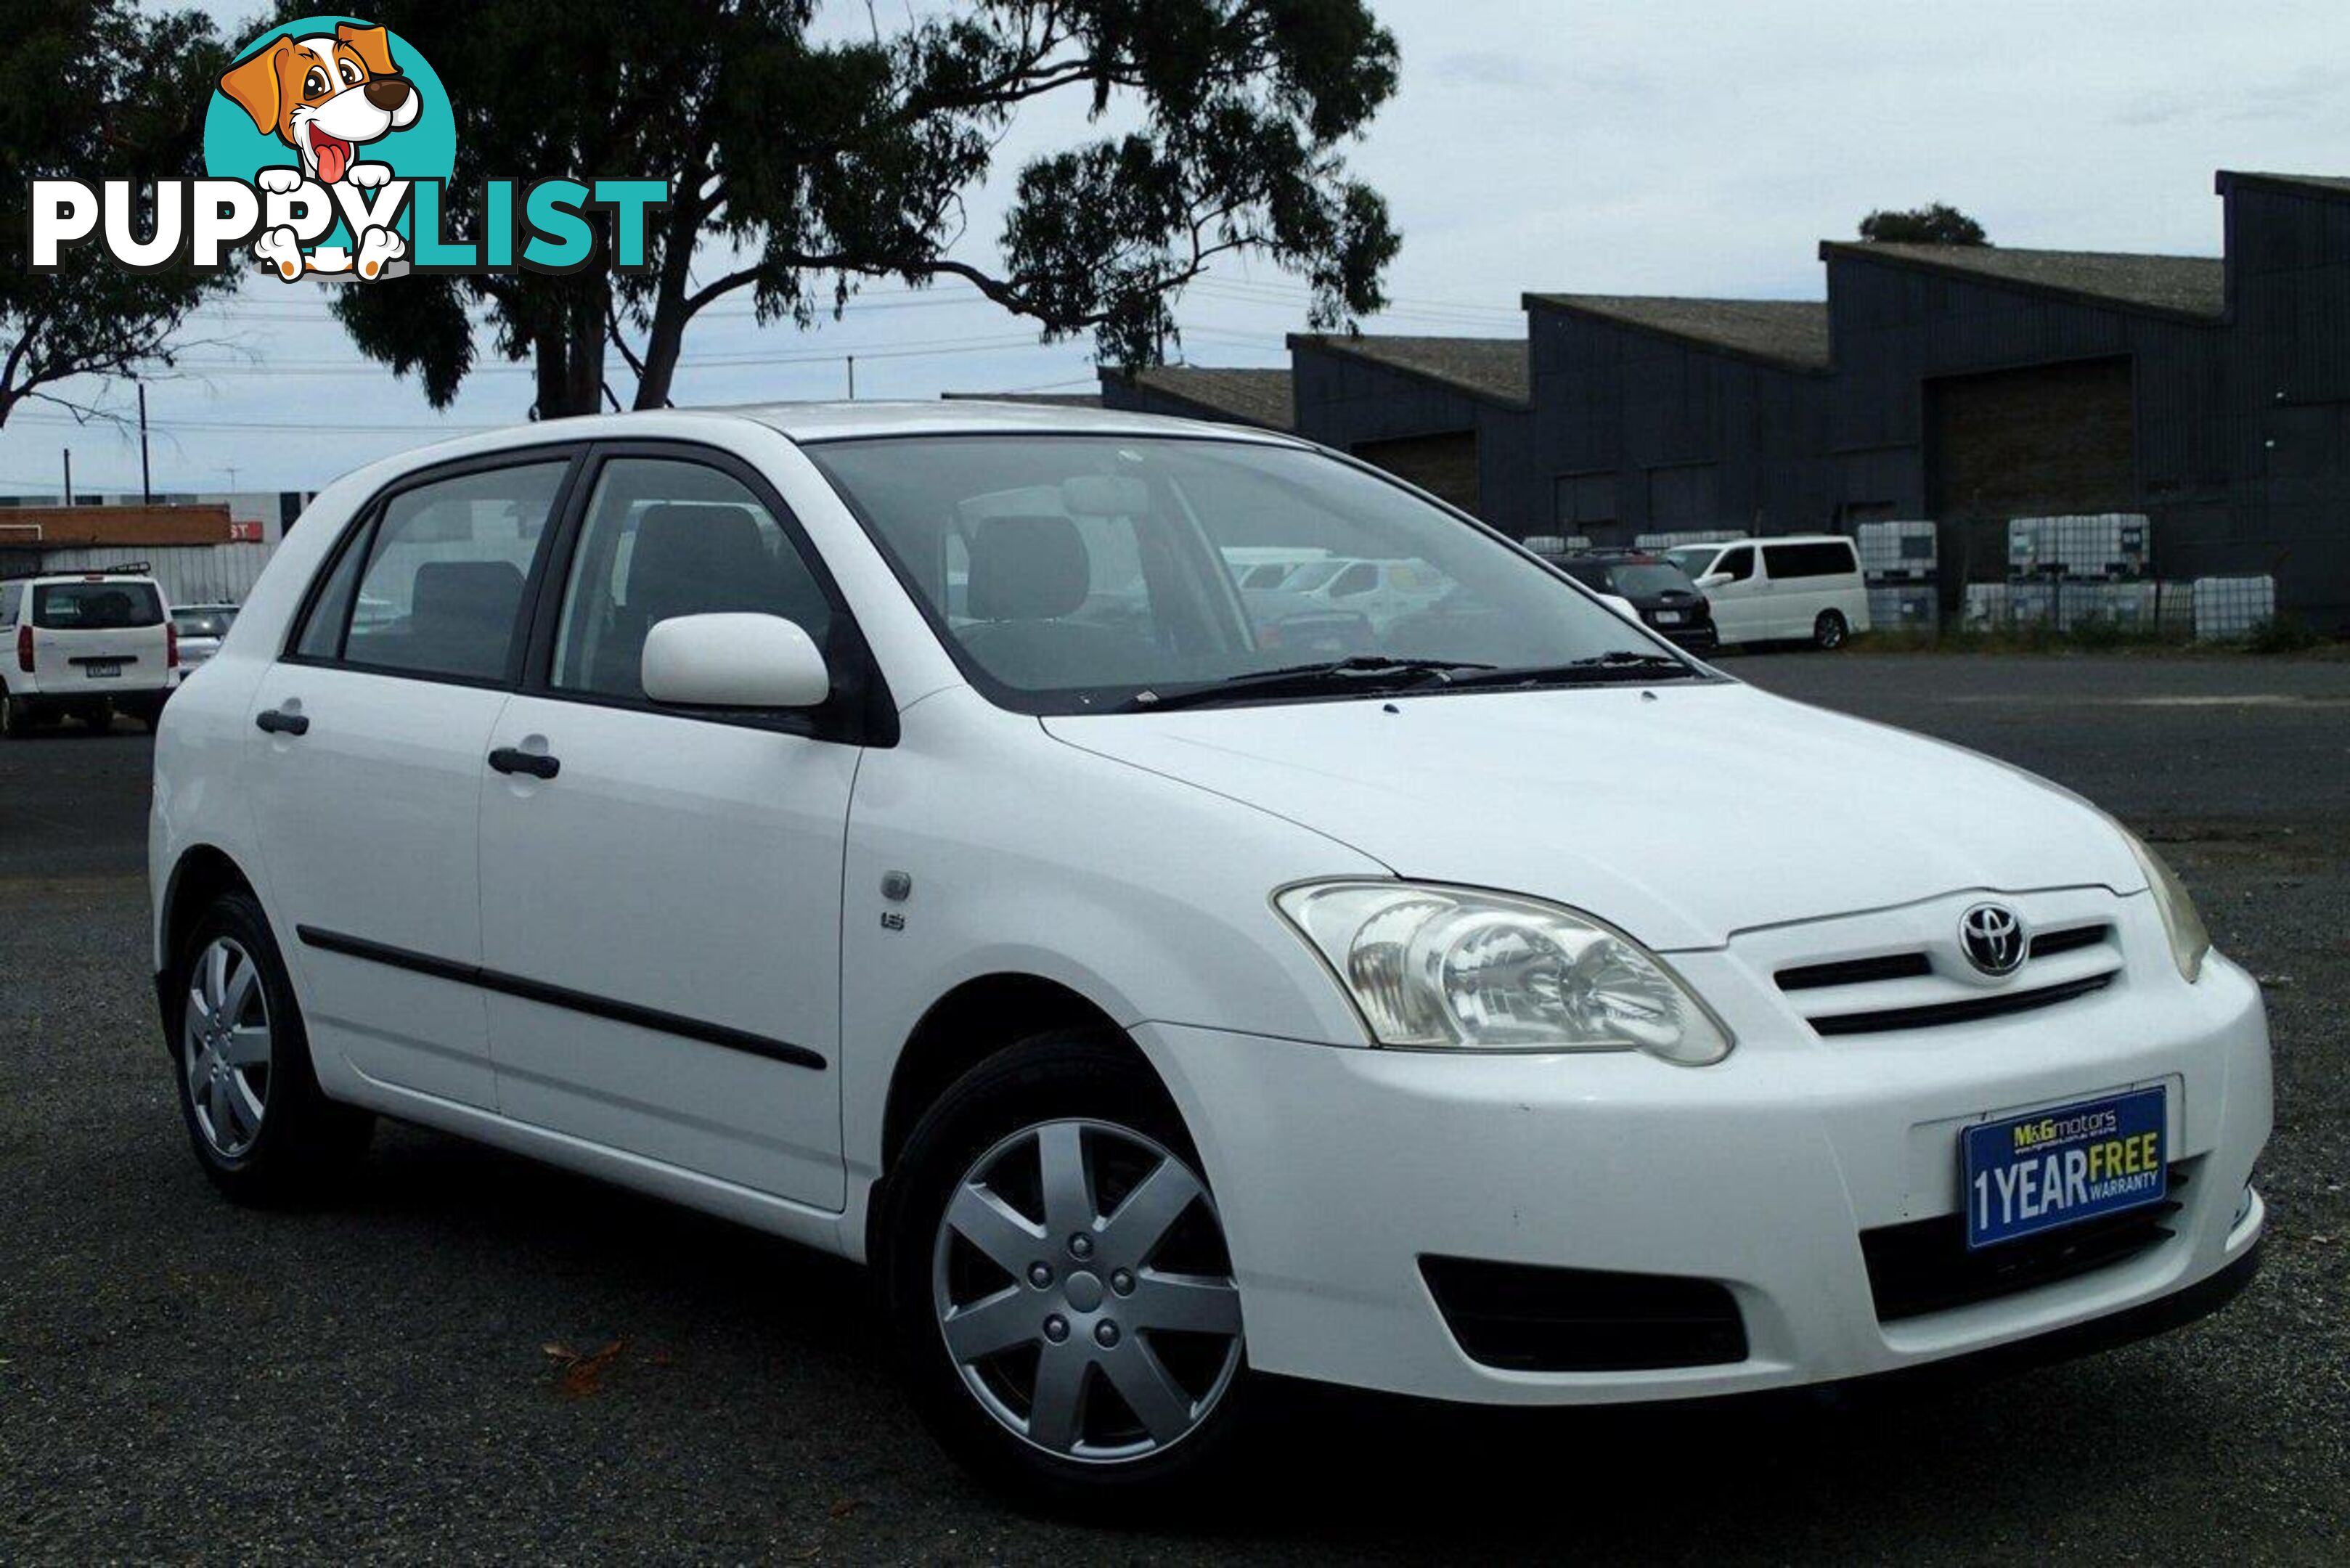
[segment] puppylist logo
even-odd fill
[[[275,28],[251,41],[219,79],[205,113],[203,180],[155,180],[151,204],[130,180],[34,182],[31,200],[33,270],[54,270],[66,246],[96,244],[127,269],[258,265],[287,282],[376,283],[410,273],[573,273],[593,264],[601,238],[590,213],[607,218],[612,270],[646,270],[648,223],[671,197],[666,181],[554,174],[527,181],[490,179],[475,192],[450,192],[456,151],[455,117],[436,72],[405,37],[356,17],[322,16]],[[450,238],[452,201],[471,199],[479,219],[467,240]]]

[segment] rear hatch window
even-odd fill
[[[172,618],[182,638],[219,638],[225,637],[235,612],[232,610],[174,609]]]
[[[33,625],[58,630],[102,630],[156,627],[165,619],[158,588],[150,582],[105,580],[93,582],[54,583],[36,586],[33,595]]]

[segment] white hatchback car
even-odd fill
[[[920,1402],[956,1454],[1033,1494],[1097,1497],[1191,1481],[1227,1453],[1265,1374],[1504,1406],[1721,1395],[1877,1374],[2030,1342],[2041,1352],[2209,1311],[2250,1277],[2264,1216],[2250,1179],[2272,1122],[2268,1042],[2259,988],[2210,948],[2183,890],[2145,846],[2080,799],[1965,751],[1770,697],[1689,660],[1502,537],[1368,468],[1282,436],[1137,416],[960,403],[662,411],[546,423],[375,463],[322,492],[252,593],[236,633],[164,714],[151,841],[158,996],[194,1153],[232,1196],[299,1193],[363,1147],[371,1113],[431,1123],[873,1263]],[[1418,565],[1445,591],[1350,656],[1306,662],[1234,586],[1231,550],[1280,545]],[[1728,816],[1769,831],[1690,834]]]

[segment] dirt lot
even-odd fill
[[[142,924],[147,739],[56,732],[0,754],[0,1559],[384,1557],[1024,1560],[1092,1552],[1120,1560],[1408,1560],[1533,1556],[1705,1561],[2043,1559],[2305,1562],[2350,1560],[2350,665],[2251,659],[1848,657],[1745,658],[1727,668],[1769,689],[1958,740],[2078,787],[2165,844],[2223,946],[2265,979],[2275,1028],[2280,1122],[2262,1175],[2274,1217],[2265,1274],[2230,1312],[2172,1337],[1986,1386],[1710,1410],[1503,1417],[1301,1395],[1250,1482],[1207,1514],[1117,1535],[1018,1516],[972,1489],[926,1443],[889,1379],[856,1270],[789,1246],[414,1128],[387,1128],[349,1197],[317,1213],[258,1216],[218,1202],[186,1153],[153,1029]]]

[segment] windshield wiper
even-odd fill
[[[1130,711],[1158,711],[1294,691],[1308,692],[1335,687],[1365,692],[1389,689],[1393,678],[1405,678],[1411,686],[1429,680],[1450,680],[1453,671],[1468,671],[1474,680],[1496,670],[1491,665],[1461,660],[1391,658],[1379,655],[1356,655],[1337,659],[1247,672],[1166,693],[1149,690],[1140,692],[1127,705]]]
[[[1450,684],[1464,688],[1484,688],[1607,682],[1698,677],[1702,672],[1684,660],[1659,654],[1617,649],[1555,666],[1498,669],[1462,677]]]

